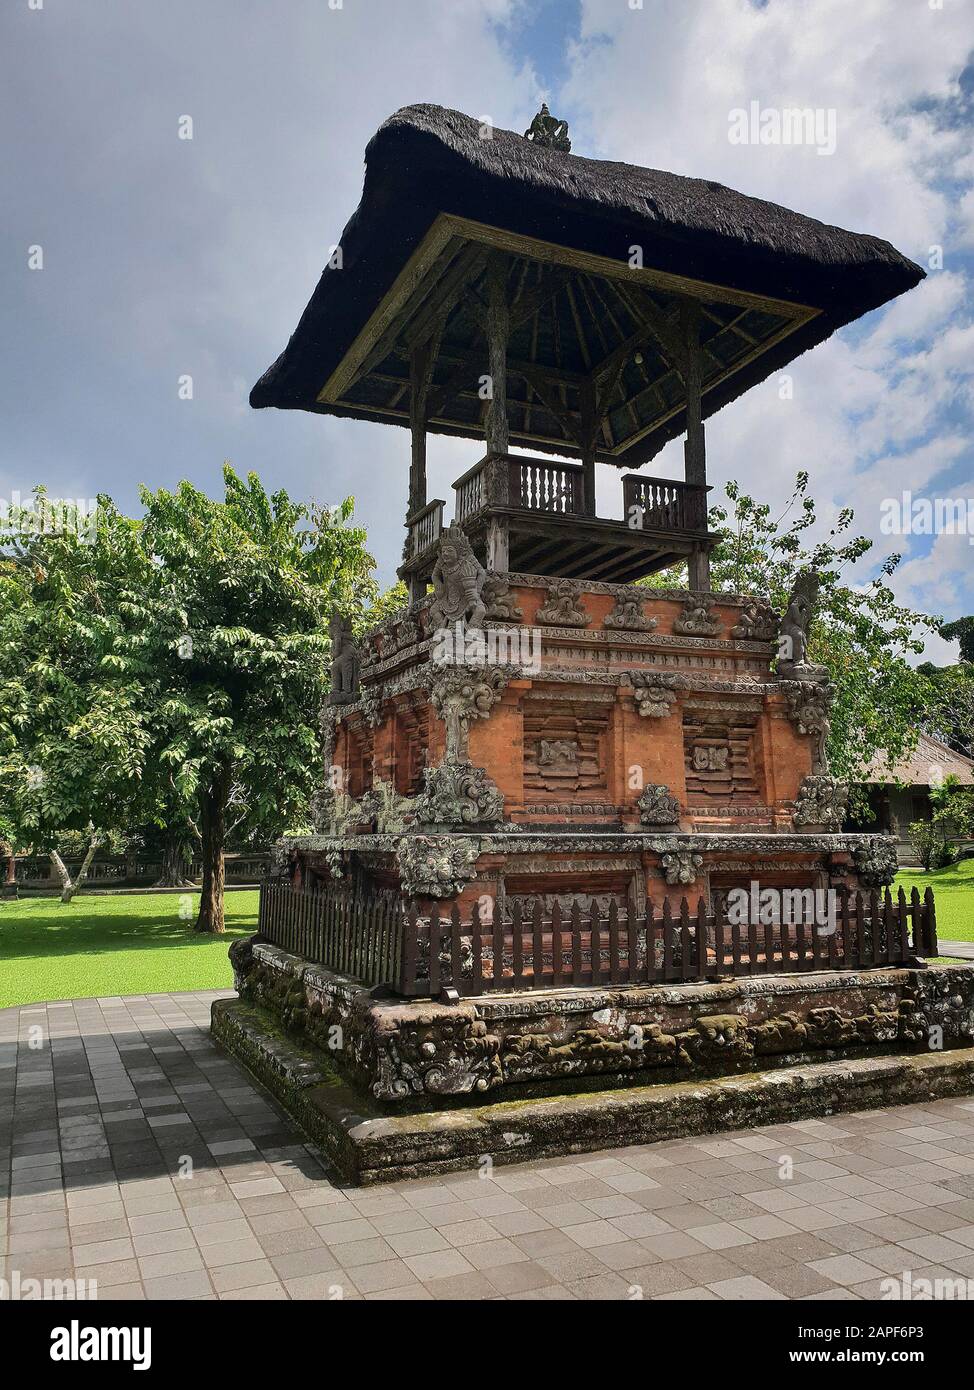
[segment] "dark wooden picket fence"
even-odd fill
[[[861,970],[894,965],[911,965],[938,954],[934,893],[860,894],[837,890],[834,932],[803,921],[762,925],[732,922],[723,898],[716,894],[711,907],[701,898],[693,911],[685,898],[677,909],[610,905],[608,911],[575,903],[565,912],[556,903],[549,915],[538,904],[527,914],[515,902],[508,920],[483,921],[477,905],[465,915],[456,907],[420,915],[392,893],[368,895],[337,889],[294,891],[286,882],[270,881],[262,885],[258,933],[273,944],[370,985],[387,985],[403,996],[435,996],[448,987],[467,997],[494,991],[707,981],[748,975],[821,970]]]

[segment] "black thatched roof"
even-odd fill
[[[512,443],[576,454],[571,432],[580,380],[623,358],[598,456],[623,466],[639,465],[686,428],[682,384],[670,361],[650,343],[628,356],[646,315],[671,312],[677,293],[690,293],[706,306],[704,414],[708,415],[847,323],[919,283],[925,272],[883,240],[830,226],[714,182],[549,150],[502,129],[484,140],[478,121],[457,112],[420,104],[402,109],[384,123],[367,148],[363,198],[341,237],[342,267],[325,271],[287,347],[250,393],[251,404],[407,423],[409,389],[405,345],[443,285],[452,284],[454,302],[433,381],[432,431],[482,437],[482,405],[473,389],[458,391],[451,381],[478,352],[479,315],[475,312],[484,262],[480,228],[497,229],[509,258],[511,301],[538,305],[510,339],[509,387]],[[396,281],[413,254],[429,245],[445,214],[454,234],[436,241],[437,255],[411,285]],[[646,280],[620,273],[634,245],[641,246]],[[539,375],[557,394],[537,390]],[[326,399],[318,398],[329,381],[335,386]],[[519,237],[547,243],[540,251]]]

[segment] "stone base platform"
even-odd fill
[[[245,1001],[223,999],[213,1003],[212,1029],[215,1039],[259,1079],[321,1148],[348,1183],[367,1184],[478,1167],[487,1158],[499,1164],[816,1117],[898,1103],[921,1102],[974,1092],[974,1048],[822,1061],[737,1075],[522,1099],[496,1099],[493,1103],[393,1114],[340,1080],[322,1051],[288,1037],[268,1009]]]
[[[329,1067],[344,1081],[390,1111],[441,1109],[445,1105],[479,1102],[503,1092],[523,1097],[620,1085],[662,1084],[879,1053],[938,1050],[974,1046],[974,966],[961,965],[750,975],[708,983],[582,987],[486,994],[447,1003],[429,999],[400,999],[256,939],[231,946],[236,986],[243,999],[269,1010],[282,1034],[327,1056]]]

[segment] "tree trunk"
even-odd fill
[[[77,891],[79,891],[87,877],[92,859],[103,839],[102,833],[94,832],[91,837],[87,850],[76,880],[72,881],[67,867],[58,852],[54,850],[50,851],[50,857],[61,885],[61,903],[70,903]]]
[[[86,880],[92,860],[104,837],[100,832],[93,832],[73,890],[75,892],[79,891]]]
[[[16,863],[14,845],[9,841],[0,839],[0,856],[5,864],[4,878],[2,896],[6,898],[17,898]]]
[[[177,834],[166,835],[163,846],[162,871],[154,886],[158,887],[175,888],[194,886],[187,872],[187,857],[185,853],[185,837]]]
[[[226,804],[230,788],[230,773],[228,768],[221,768],[213,777],[209,787],[201,793],[202,879],[200,909],[195,928],[197,932],[222,934],[225,930],[224,903],[224,850],[226,823]]]

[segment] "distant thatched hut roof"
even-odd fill
[[[514,318],[520,300],[525,311],[510,340],[508,398],[512,443],[572,455],[570,420],[584,374],[613,365],[613,402],[597,457],[622,466],[640,465],[686,429],[685,395],[671,360],[638,338],[646,315],[668,314],[681,294],[699,299],[706,317],[703,415],[712,413],[848,323],[919,283],[925,272],[883,240],[837,228],[710,181],[575,155],[539,146],[508,130],[485,131],[472,117],[434,105],[404,107],[384,123],[367,147],[364,196],[341,237],[341,266],[326,268],[289,344],[251,392],[251,405],[304,410],[408,424],[408,351],[449,289],[452,312],[444,330],[432,389],[444,398],[429,420],[430,430],[468,437],[483,436],[483,411],[474,391],[445,393],[477,342],[477,300],[487,252],[499,249],[509,256]],[[641,247],[642,269],[630,265],[631,247]]]
[[[954,750],[940,740],[921,732],[915,749],[910,755],[892,764],[884,755],[878,754],[874,757],[863,779],[865,783],[875,785],[897,785],[924,787],[936,785],[954,775],[962,785],[974,785],[974,760]]]

